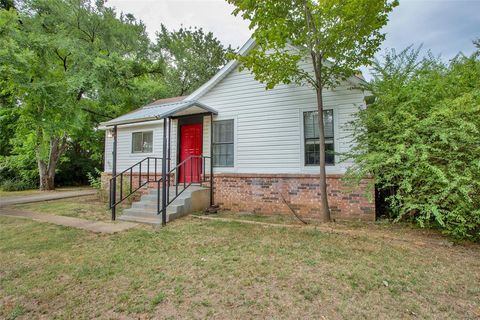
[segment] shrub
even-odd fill
[[[94,169],[94,174],[90,172],[87,173],[87,176],[90,186],[99,191],[102,189],[101,172],[99,169],[95,168]]]
[[[376,101],[366,109],[359,112],[359,116],[354,125],[357,144],[350,155],[355,161],[355,166],[350,169],[349,176],[357,179],[368,174],[373,175],[378,188],[382,190],[395,190],[386,199],[390,209],[390,215],[396,220],[405,219],[414,221],[423,227],[437,227],[456,238],[480,240],[480,61],[475,57],[458,57],[446,65],[430,57],[418,61],[418,51],[408,49],[399,54],[393,52],[386,56],[385,63],[374,65],[375,77],[369,88],[376,97]]]
[[[8,180],[4,180],[0,187],[3,191],[21,191],[26,190],[33,189],[37,186],[35,184],[30,181],[10,179],[9,179]]]

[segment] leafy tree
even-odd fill
[[[166,82],[169,86],[171,95],[175,96],[179,96],[191,93],[216,74],[219,69],[227,63],[227,54],[233,51],[230,45],[226,49],[216,37],[210,32],[204,32],[202,28],[186,28],[182,27],[176,31],[168,31],[166,27],[162,23],[161,30],[157,34],[156,52],[167,62]]]
[[[117,15],[114,10],[105,6],[103,1],[73,0],[28,0],[21,3],[18,11],[0,9],[0,96],[14,102],[13,112],[17,118],[15,126],[14,152],[19,156],[27,150],[34,151],[40,177],[40,189],[53,189],[57,165],[65,151],[75,141],[84,141],[98,122],[118,115],[153,98],[165,95],[165,87],[158,81],[165,67],[162,60],[152,58],[150,43],[143,24],[130,15]]]
[[[357,180],[368,174],[373,176],[380,191],[387,191],[387,200],[391,216],[397,220],[404,219],[413,220],[421,226],[435,226],[458,238],[480,239],[480,62],[477,56],[466,57],[460,55],[447,65],[430,56],[418,60],[418,51],[409,48],[399,53],[393,51],[387,54],[383,62],[375,62],[373,69],[373,80],[369,88],[376,97],[375,102],[360,112],[354,127],[357,144],[349,156],[354,158],[356,165],[350,169],[349,175]]]
[[[8,10],[12,8],[14,8],[15,4],[14,6],[14,1],[12,0],[0,0],[0,9],[4,9]]]
[[[253,31],[253,37],[256,41],[256,47],[245,57],[237,57],[243,65],[254,73],[256,79],[266,84],[268,90],[280,83],[309,85],[316,90],[320,141],[320,164],[321,218],[326,221],[331,220],[327,197],[325,162],[325,146],[323,116],[323,89],[337,85],[339,81],[353,75],[360,66],[368,65],[384,39],[384,35],[380,30],[388,22],[388,13],[397,5],[399,1],[346,0],[342,1],[332,0],[282,0],[276,1],[226,0],[237,7],[233,13],[251,21],[250,27]],[[311,69],[306,70],[301,67],[300,61],[306,61]]]

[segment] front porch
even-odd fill
[[[195,211],[205,209],[213,204],[214,198],[213,191],[212,132],[213,115],[217,114],[216,110],[195,101],[180,101],[172,103],[152,104],[102,124],[113,139],[111,171],[111,177],[106,181],[109,194],[109,204],[112,211],[112,221],[117,219],[117,206],[141,200],[132,204],[131,208],[124,210],[123,220],[151,223],[160,223],[164,225],[173,218]],[[123,139],[131,141],[131,154],[137,157],[143,153],[147,156],[131,165],[122,159],[118,162],[119,146],[124,154],[124,146],[129,144],[121,140],[119,133],[123,128],[138,128],[138,132],[129,131],[131,137],[123,135]],[[154,127],[157,131],[141,131],[145,125]],[[160,130],[161,135],[153,135]]]

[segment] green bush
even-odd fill
[[[3,191],[20,191],[32,189],[36,188],[35,184],[29,181],[21,180],[9,179],[3,181],[0,187]]]
[[[355,160],[355,165],[348,174],[357,179],[366,175],[374,175],[376,187],[382,190],[394,190],[387,198],[391,216],[397,220],[411,220],[423,227],[438,227],[455,238],[480,240],[480,62],[476,56],[468,57],[460,56],[446,65],[431,57],[418,61],[418,51],[408,49],[398,54],[394,52],[387,55],[384,63],[374,65],[374,78],[369,89],[377,99],[367,108],[359,112],[358,120],[354,123],[355,135],[358,143],[349,156]]]
[[[99,169],[95,168],[94,169],[94,174],[90,172],[87,173],[87,176],[90,186],[99,191],[102,189],[101,172]]]

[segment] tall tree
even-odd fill
[[[169,86],[171,91],[171,95],[178,96],[189,94],[215,75],[220,68],[227,63],[227,54],[233,51],[231,46],[224,47],[218,39],[210,32],[204,32],[202,28],[186,28],[182,27],[176,31],[169,31],[162,23],[160,32],[157,33],[157,40],[156,51],[167,63],[166,81]]]
[[[80,138],[85,131],[92,132],[94,123],[124,112],[129,106],[130,93],[140,88],[153,87],[138,80],[163,72],[163,61],[152,59],[150,44],[143,24],[130,15],[117,15],[114,10],[105,6],[103,1],[75,0],[26,0],[21,3],[18,10],[0,10],[0,82],[3,96],[9,95],[14,97],[17,118],[15,145],[18,151],[27,148],[35,151],[40,179],[40,190],[53,189],[57,164],[71,141]],[[144,99],[152,98],[145,94]]]
[[[257,46],[246,56],[237,57],[243,65],[254,73],[256,79],[266,84],[268,90],[281,83],[287,84],[310,85],[316,92],[318,113],[320,165],[321,220],[330,221],[330,213],[327,196],[327,187],[325,163],[325,144],[323,114],[323,89],[335,86],[342,80],[354,75],[360,66],[368,65],[386,36],[380,30],[388,21],[388,14],[398,4],[398,0],[320,0],[280,0],[276,1],[262,0],[255,1],[247,0],[226,0],[236,6],[234,13],[248,20]],[[305,59],[313,70],[302,69],[300,62]]]

